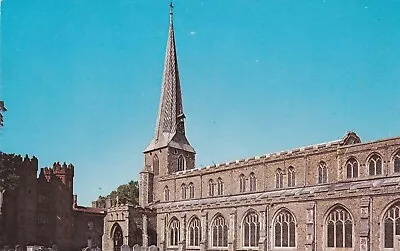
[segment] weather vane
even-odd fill
[[[172,0],[171,0],[169,5],[170,9],[170,15],[173,15],[173,4]]]

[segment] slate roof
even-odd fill
[[[164,68],[162,83],[160,102],[154,137],[149,146],[145,149],[144,153],[150,151],[168,146],[184,150],[190,152],[195,152],[193,148],[189,143],[185,135],[184,119],[185,117],[183,110],[181,89],[180,82],[176,49],[175,40],[173,21],[172,5],[171,3],[169,29]]]

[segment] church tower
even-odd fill
[[[195,168],[195,150],[190,144],[186,136],[185,130],[183,106],[175,41],[173,21],[173,7],[171,2],[170,7],[170,18],[169,29],[166,52],[159,107],[154,137],[144,152],[144,168],[140,175],[140,200],[139,202],[141,206],[146,206],[155,201],[160,200],[163,195],[163,188],[157,186],[157,181],[159,177],[164,176],[180,171],[191,169]]]

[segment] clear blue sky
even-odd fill
[[[175,0],[175,27],[188,139],[197,151],[197,167],[201,166],[338,139],[348,130],[354,130],[366,141],[400,135],[400,1],[312,0],[307,1],[289,0]],[[5,116],[5,126],[1,132],[1,151],[38,156],[40,167],[49,166],[55,161],[72,162],[75,166],[75,191],[79,196],[79,203],[88,205],[101,193],[106,194],[121,184],[137,178],[143,164],[143,151],[152,138],[156,119],[168,28],[168,0],[3,0],[1,23],[1,48],[2,66],[0,98],[5,100],[8,110]]]

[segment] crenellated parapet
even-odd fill
[[[71,163],[69,164],[65,164],[67,163],[60,164],[60,162],[54,162],[52,167],[47,167],[41,168],[40,176],[44,176],[48,182],[54,177],[56,177],[60,179],[64,184],[72,187],[74,174],[74,167]]]

